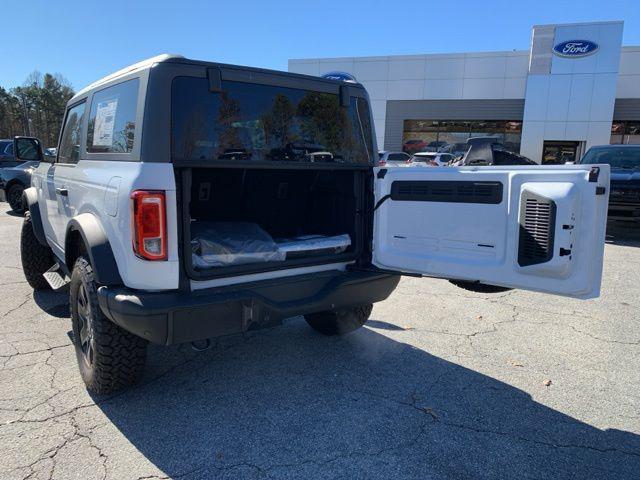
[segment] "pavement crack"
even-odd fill
[[[28,293],[23,301],[17,306],[9,310],[0,316],[0,318],[4,318],[8,316],[10,314],[20,309],[32,299],[32,293]]]
[[[621,454],[640,458],[640,452],[635,452],[612,447],[610,448],[602,448],[589,445],[574,444],[570,443],[549,442],[530,438],[508,432],[501,431],[470,426],[465,424],[446,421],[442,421],[441,423],[447,426],[484,434],[491,434],[499,436],[506,436],[519,441],[531,443],[552,448],[567,449],[584,449],[595,452],[604,453],[619,453]]]

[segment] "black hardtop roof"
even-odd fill
[[[177,56],[172,56],[163,61],[162,63],[170,63],[192,65],[202,66],[210,68],[214,68],[216,67],[273,74],[308,79],[312,79],[316,81],[322,81],[329,84],[355,86],[363,88],[362,84],[334,79],[298,73],[279,70],[233,64],[229,64],[217,62],[198,60]]]
[[[99,89],[107,85],[115,82],[119,79],[133,73],[143,72],[161,64],[170,64],[199,66],[207,68],[218,68],[228,70],[234,70],[238,72],[250,72],[275,76],[285,77],[290,79],[311,80],[329,85],[344,85],[364,90],[363,84],[291,72],[247,66],[192,59],[177,55],[162,54],[136,63],[123,68],[100,79],[88,85],[77,92],[68,104],[74,103],[78,98],[83,96],[91,91]]]

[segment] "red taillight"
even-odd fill
[[[384,160],[382,159],[378,161],[378,166],[382,167],[386,165],[387,162]]]
[[[165,193],[162,191],[152,191],[138,190],[131,193],[131,198],[133,202],[133,248],[136,255],[147,260],[167,260],[167,253],[166,213],[165,198]]]

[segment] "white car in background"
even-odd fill
[[[445,166],[451,163],[456,157],[452,154],[448,153],[432,152],[418,152],[413,155],[410,159],[408,163],[409,166]]]
[[[406,166],[412,156],[404,152],[386,151],[380,151],[379,153],[378,166]]]

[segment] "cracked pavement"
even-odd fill
[[[21,218],[0,213],[0,287],[0,479],[20,479],[393,478],[446,479],[640,478],[640,234],[615,228],[606,249],[602,298],[580,301],[518,291],[490,295],[467,292],[441,280],[405,278],[390,299],[375,306],[368,326],[344,338],[327,338],[313,332],[300,317],[288,320],[280,327],[216,341],[210,350],[198,354],[186,346],[149,348],[147,372],[141,384],[127,391],[104,397],[89,395],[81,383],[71,342],[67,293],[32,292],[22,276],[18,247]]]

